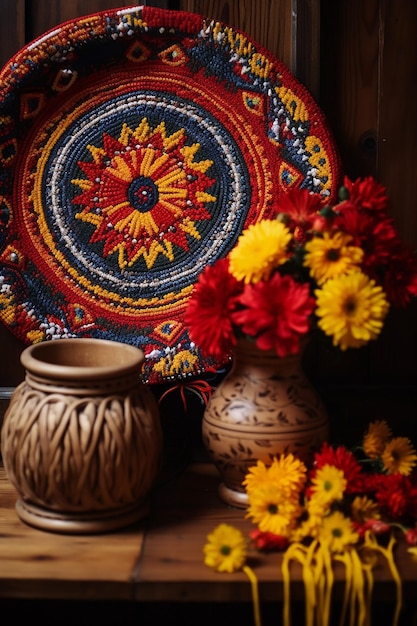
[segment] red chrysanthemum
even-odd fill
[[[362,470],[360,465],[353,453],[344,446],[339,446],[335,449],[326,442],[322,446],[321,450],[314,455],[314,464],[311,478],[315,475],[316,471],[326,465],[331,465],[342,471],[347,482],[346,493],[355,493],[359,491],[362,484]]]
[[[383,514],[393,520],[401,520],[405,518],[415,519],[417,512],[417,486],[412,478],[399,474],[381,475],[374,481],[376,487],[374,496]]]
[[[376,181],[373,177],[369,176],[362,179],[357,179],[353,182],[347,177],[344,178],[344,185],[348,191],[350,200],[362,208],[374,211],[382,211],[386,210],[389,201],[386,189],[383,185]]]
[[[207,266],[200,275],[188,302],[184,320],[189,328],[190,338],[205,352],[219,358],[223,358],[230,353],[232,347],[236,344],[236,339],[231,316],[235,306],[235,298],[239,290],[239,282],[228,272],[229,264],[228,259],[221,259],[214,264]]]
[[[391,218],[382,215],[378,213],[371,213],[363,210],[351,202],[347,201],[338,205],[336,212],[336,216],[333,222],[333,228],[351,235],[352,239],[352,245],[362,248],[364,252],[364,257],[363,266],[369,268],[381,266],[385,266],[389,260],[391,250],[398,245],[399,237]]]
[[[336,216],[333,222],[333,228],[351,235],[353,245],[361,248],[364,252],[362,264],[362,270],[379,285],[383,288],[390,303],[396,306],[406,306],[417,293],[417,256],[403,244],[395,227],[392,219],[379,212],[364,211],[349,200],[338,205]]]
[[[296,239],[301,245],[305,243],[307,232],[311,230],[318,216],[319,212],[323,207],[323,202],[320,194],[312,194],[306,189],[292,189],[280,197],[277,207],[278,212],[286,217],[286,223],[289,229],[293,232]]]
[[[299,340],[310,328],[310,318],[315,306],[315,300],[310,296],[308,284],[298,284],[290,275],[282,276],[277,273],[269,281],[260,281],[253,285],[246,285],[242,293],[236,300],[242,308],[235,311],[232,315],[233,322],[242,328],[243,333],[256,339],[256,345],[263,350],[275,350],[278,355],[282,357],[299,351]]]
[[[389,300],[394,306],[401,307],[407,306],[412,298],[417,296],[417,257],[414,252],[399,243],[396,250],[391,251],[389,263],[384,274],[382,282],[382,286]]]
[[[352,236],[352,245],[359,247],[364,251],[362,266],[363,271],[378,284],[382,286],[390,303],[396,306],[405,306],[409,303],[411,298],[417,296],[417,257],[415,253],[403,244],[391,218],[377,213],[362,211],[350,201],[346,201],[338,206],[337,213],[332,226]]]
[[[360,491],[362,495],[368,495],[372,498],[378,489],[381,483],[385,478],[385,476],[377,472],[364,472],[361,477],[361,482]]]

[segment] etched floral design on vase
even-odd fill
[[[314,453],[328,437],[328,418],[326,409],[317,391],[306,376],[302,364],[304,349],[296,354],[281,358],[275,352],[259,350],[254,343],[242,339],[235,348],[232,368],[213,393],[204,412],[202,424],[203,445],[222,476],[218,491],[220,498],[227,504],[240,508],[247,508],[247,496],[242,484],[249,467],[261,460],[267,464],[277,455],[291,452],[309,465],[313,459]]]

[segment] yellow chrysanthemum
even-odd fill
[[[376,285],[374,281],[361,272],[354,272],[339,276],[329,280],[319,289],[314,290],[317,300],[316,314],[319,318],[318,324],[325,334],[333,337],[333,344],[344,350],[353,347],[360,347],[378,336],[382,329],[384,320],[389,308],[389,304],[381,287]]]
[[[327,515],[328,515],[330,507],[333,501],[333,498],[326,499],[321,497],[321,490],[311,492],[307,503],[306,508],[308,515],[316,520],[320,519]]]
[[[292,530],[291,541],[299,542],[306,538],[317,538],[321,527],[323,517],[328,514],[329,509],[329,505],[322,502],[317,498],[313,495],[308,501],[301,517],[302,521]]]
[[[316,474],[312,481],[312,491],[317,501],[324,504],[333,502],[333,501],[342,499],[347,483],[343,471],[335,467],[335,466],[327,464],[318,469]]]
[[[224,523],[217,526],[207,537],[207,542],[203,548],[204,558],[204,563],[208,566],[220,572],[227,572],[229,573],[240,570],[245,564],[247,556],[247,542],[242,532],[238,529],[230,525]]]
[[[307,468],[303,462],[291,453],[283,454],[278,458],[274,458],[269,470],[270,476],[281,483],[283,489],[292,493],[299,493],[304,486],[306,481]]]
[[[283,223],[276,220],[262,220],[254,224],[250,225],[239,237],[237,244],[230,254],[230,273],[238,280],[243,280],[246,284],[253,283],[269,278],[273,269],[287,261],[287,247],[292,237],[291,232]]]
[[[323,284],[327,279],[357,270],[363,258],[363,249],[349,245],[352,238],[348,235],[338,232],[331,234],[324,232],[322,237],[315,237],[305,245],[306,255],[304,261],[304,266],[309,267],[311,276],[316,280],[319,285]]]
[[[390,428],[385,420],[377,420],[370,423],[367,431],[364,436],[363,447],[365,454],[370,458],[374,459],[380,457],[388,440],[393,436]]]
[[[404,475],[409,475],[416,464],[417,460],[416,450],[407,437],[396,437],[387,443],[381,457],[385,468],[389,474],[393,474],[398,473]]]
[[[351,507],[352,518],[358,522],[363,523],[368,520],[375,519],[380,519],[380,513],[378,504],[373,500],[365,496],[356,496],[353,501]]]
[[[242,484],[246,489],[248,491],[257,489],[257,487],[264,484],[268,479],[269,466],[268,466],[262,461],[258,459],[256,465],[249,467],[248,471]]]
[[[253,523],[263,532],[268,532],[287,537],[289,536],[291,530],[295,525],[301,512],[301,508],[297,499],[290,499],[277,489],[275,484],[265,484],[252,491],[248,495],[248,504],[246,517],[251,518]]]
[[[262,461],[258,461],[256,466],[250,467],[243,483],[248,493],[267,483],[275,483],[280,491],[285,492],[290,497],[294,495],[298,496],[305,484],[307,470],[305,464],[291,453],[288,453],[274,458],[270,466],[266,467]]]
[[[345,517],[341,512],[336,511],[323,519],[319,537],[319,541],[324,544],[328,545],[331,552],[343,552],[348,548],[358,542],[359,538],[358,534],[354,529],[353,525],[350,519]]]

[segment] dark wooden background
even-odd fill
[[[347,174],[352,178],[372,174],[387,187],[391,200],[391,212],[404,239],[411,245],[417,246],[417,47],[416,43],[417,3],[412,1],[376,0],[219,0],[152,0],[147,5],[191,11],[221,20],[244,31],[279,57],[310,90],[326,115],[335,137]],[[320,386],[331,409],[341,416],[340,429],[354,428],[355,419],[360,426],[363,419],[392,419],[408,433],[414,433],[417,414],[417,307],[415,303],[406,310],[391,310],[380,339],[365,348],[341,353],[319,338],[311,347],[306,365],[311,378]],[[0,24],[0,65],[4,63],[23,45],[59,23],[81,15],[121,6],[121,0],[1,0],[2,18]],[[24,376],[19,361],[22,346],[1,326],[0,387],[14,387]]]

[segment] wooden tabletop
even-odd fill
[[[7,480],[4,468],[0,466],[0,597],[39,598],[102,598],[127,599],[132,597],[132,581],[131,577],[142,549],[144,536],[143,529],[140,525],[112,535],[82,536],[59,535],[35,529],[20,521],[15,511],[15,504],[18,497],[16,492]]]
[[[202,550],[208,533],[220,522],[230,523],[247,533],[253,528],[244,511],[231,508],[222,503],[217,496],[218,475],[211,463],[193,463],[189,467],[158,484],[151,496],[151,512],[147,519],[121,531],[103,535],[77,536],[55,534],[35,529],[20,521],[15,511],[16,493],[6,478],[4,468],[0,467],[0,598],[103,600],[130,600],[136,602],[189,602],[246,603],[251,601],[251,586],[243,571],[232,574],[219,574],[204,565]],[[282,602],[281,555],[276,553],[266,555],[251,551],[248,563],[255,572],[259,582],[259,592],[262,602]],[[410,557],[404,544],[398,543],[396,550],[396,560],[403,584],[404,603],[417,609],[417,560]],[[383,562],[374,569],[375,586],[373,596],[375,602],[388,602],[392,605],[395,594],[395,586],[391,575]],[[291,598],[303,602],[304,588],[299,569],[295,566],[292,570]],[[344,587],[344,569],[335,566],[334,598],[341,600]]]

